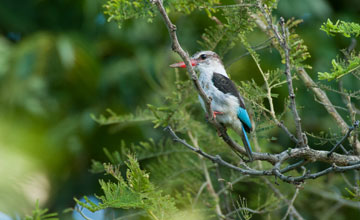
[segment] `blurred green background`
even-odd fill
[[[149,103],[155,104],[161,102],[162,77],[172,77],[173,72],[167,65],[180,59],[171,52],[167,30],[160,19],[155,19],[153,24],[148,24],[142,20],[132,20],[125,23],[120,30],[115,23],[107,23],[102,8],[104,1],[94,0],[20,0],[0,0],[0,211],[11,215],[28,213],[34,206],[36,199],[40,200],[41,205],[48,207],[53,211],[61,211],[66,208],[75,206],[72,198],[99,192],[98,175],[88,173],[92,159],[106,161],[102,148],[116,149],[122,140],[128,143],[141,141],[151,137],[155,139],[165,134],[159,129],[153,129],[151,123],[134,124],[124,127],[100,126],[91,118],[91,114],[98,115],[104,113],[108,107],[121,115],[133,112]],[[308,61],[314,68],[308,72],[315,79],[317,71],[329,71],[331,59],[335,58],[341,48],[346,48],[350,43],[350,39],[339,37],[331,38],[319,30],[321,24],[327,19],[360,22],[360,0],[331,1],[321,0],[281,0],[276,14],[289,18],[300,18],[305,21],[298,27],[298,32],[304,39],[312,56]],[[199,11],[187,16],[176,14],[172,18],[179,28],[178,36],[183,47],[191,54],[199,50],[199,45],[195,42],[200,39],[205,27],[213,24],[204,11]],[[308,131],[327,130],[332,122],[322,107],[318,105],[309,112],[303,111],[303,124]],[[235,81],[255,79],[261,83],[257,70],[251,58],[245,57],[228,69]],[[264,69],[276,67],[279,63],[279,58],[264,50],[261,55]],[[244,53],[245,49],[238,45],[223,57],[225,63]],[[297,95],[299,105],[304,106],[316,105],[310,95]],[[264,40],[255,33],[252,37],[254,45]],[[300,94],[307,90],[298,83]],[[277,92],[286,97],[286,90]],[[289,140],[279,138],[284,144]],[[332,98],[340,100],[335,94]]]

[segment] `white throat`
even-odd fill
[[[197,67],[198,71],[199,69],[200,75],[206,75],[210,77],[212,77],[213,73],[218,73],[223,75],[227,77],[229,77],[228,76],[224,67],[221,63],[215,62],[214,62],[209,65],[198,65]]]

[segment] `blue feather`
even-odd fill
[[[251,146],[249,141],[245,130],[243,124],[242,126],[242,130],[245,137],[245,139],[247,143],[246,145],[244,142],[244,146],[250,151],[251,154],[252,152]]]
[[[239,107],[237,114],[238,117],[241,121],[243,123],[248,127],[251,129],[252,127],[250,119],[248,114],[246,110],[246,109]]]

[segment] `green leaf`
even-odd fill
[[[334,58],[332,61],[332,69],[330,73],[326,72],[319,72],[318,74],[318,78],[321,80],[326,80],[330,81],[336,79],[338,79],[356,70],[360,67],[360,57],[358,56],[353,56],[346,62],[341,60],[337,61]]]
[[[328,19],[326,23],[325,23],[321,26],[320,30],[324,31],[330,36],[335,36],[336,34],[340,34],[348,38],[353,37],[358,37],[360,34],[360,24],[352,22],[347,22],[338,20],[335,24],[329,19]]]

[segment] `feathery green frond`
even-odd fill
[[[358,70],[360,66],[360,58],[358,53],[356,56],[355,52],[349,54],[345,53],[345,60],[339,59],[335,60],[334,58],[332,61],[332,67],[331,72],[319,72],[317,77],[321,80],[326,80],[330,81],[335,79],[339,80],[338,79],[348,74]],[[335,36],[335,34],[341,34],[346,37],[358,37],[360,34],[360,24],[358,24],[353,22],[337,21],[334,25],[329,18],[327,22],[322,25],[320,29],[324,31],[331,36]]]
[[[195,121],[190,125],[186,122],[191,120],[191,113],[195,103],[197,103],[196,96],[192,88],[193,84],[189,81],[185,81],[175,80],[175,91],[170,91],[168,96],[163,100],[162,106],[157,106],[149,104],[148,103],[148,107],[153,114],[155,118],[152,122],[153,122],[155,128],[160,127],[167,127],[165,126],[170,125],[178,131],[184,131],[190,129],[194,126],[195,127],[200,125]]]
[[[360,24],[353,22],[347,22],[338,20],[335,24],[329,19],[328,19],[326,23],[325,23],[321,26],[320,30],[324,31],[330,36],[335,36],[336,34],[340,34],[348,38],[353,37],[358,37],[360,34]]]
[[[126,20],[134,18],[147,18],[150,23],[155,15],[154,5],[149,1],[147,0],[108,0],[106,4],[104,6],[105,10],[103,14],[108,15],[108,22],[112,21],[112,20],[116,21],[120,28],[122,23]]]
[[[108,0],[104,6],[105,9],[104,14],[108,16],[108,22],[113,20],[118,23],[119,29],[125,20],[131,19],[146,18],[148,22],[152,22],[156,14],[155,9],[155,5],[149,0]],[[221,2],[218,0],[209,0],[205,1],[189,0],[171,0],[164,2],[164,6],[168,12],[173,11],[181,12],[186,14],[190,14],[193,10],[205,10],[209,17],[212,15],[210,14],[217,11],[213,6],[218,4]]]
[[[49,210],[47,209],[41,209],[39,206],[39,200],[37,200],[36,203],[35,208],[32,212],[32,214],[31,216],[27,216],[23,219],[26,220],[58,220],[58,214],[56,213],[48,213]]]
[[[168,1],[164,1],[164,5],[168,11],[171,10],[188,14],[195,10],[205,10],[205,11],[210,18],[215,11],[216,13],[216,8],[213,7],[219,4],[220,4],[220,0],[208,0],[204,1],[192,0],[170,0]]]
[[[206,29],[202,36],[202,41],[198,41],[198,44],[205,50],[212,50],[217,52],[221,57],[225,54],[237,44],[235,43],[239,43],[240,37],[253,30],[255,26],[250,12],[255,11],[256,7],[242,7],[241,5],[238,7],[225,7],[221,8],[221,17],[226,21],[223,23],[217,18],[213,18],[217,24]],[[253,3],[249,0],[242,3]]]
[[[126,126],[131,124],[138,123],[146,122],[154,120],[154,116],[153,116],[152,112],[146,109],[145,110],[137,109],[135,113],[136,114],[133,114],[119,115],[110,109],[105,110],[107,111],[108,115],[105,115],[101,114],[100,116],[96,117],[95,115],[91,115],[92,119],[101,125],[111,125],[115,124],[119,126]]]
[[[124,161],[126,161],[128,155],[133,152],[136,152],[138,162],[149,159],[157,159],[174,154],[190,152],[184,149],[178,149],[171,148],[172,142],[169,140],[162,141],[161,143],[155,143],[153,139],[149,139],[148,141],[142,141],[138,144],[132,144],[128,145],[122,140],[118,151],[110,152],[105,148],[103,149],[106,156],[112,165],[120,166],[124,165]],[[103,163],[93,160],[92,163],[91,172],[96,173],[103,172],[105,171]]]
[[[133,156],[129,155],[128,160],[125,164],[128,168],[126,172],[126,181],[122,176],[118,167],[110,164],[104,164],[105,172],[116,179],[116,182],[99,180],[99,182],[103,191],[104,195],[96,197],[102,201],[98,204],[93,203],[86,197],[84,197],[86,202],[82,202],[76,199],[75,200],[78,204],[94,212],[95,211],[107,208],[119,208],[123,209],[136,208],[142,209],[146,211],[149,217],[156,220],[161,220],[170,219],[172,215],[176,212],[175,202],[169,195],[163,195],[162,191],[157,189],[149,180],[149,174],[142,170],[141,170],[138,162]]]
[[[286,21],[285,27],[289,30],[288,42],[290,49],[290,61],[292,65],[296,68],[300,68],[301,67],[311,69],[311,66],[303,63],[307,60],[307,59],[311,57],[311,56],[306,45],[305,46],[304,41],[295,31],[295,27],[297,27],[301,22],[302,24],[303,20],[299,19],[292,18]],[[286,64],[285,63],[285,54],[283,50],[279,50],[281,54],[282,58],[282,63]],[[279,30],[282,29],[278,25]],[[278,48],[281,45],[277,45]]]
[[[340,58],[337,62],[334,58],[332,61],[332,68],[330,73],[326,72],[319,72],[318,74],[318,78],[321,80],[326,80],[330,81],[336,79],[338,79],[346,75],[347,74],[352,72],[356,70],[360,67],[360,57],[358,56],[352,56],[351,59],[346,62],[344,60],[340,60]]]
[[[239,210],[237,214],[238,214],[239,219],[250,220],[252,218],[252,214],[248,211],[248,207],[247,202],[245,197],[241,197],[239,194],[239,199],[240,200],[236,201],[236,206],[237,210]]]

